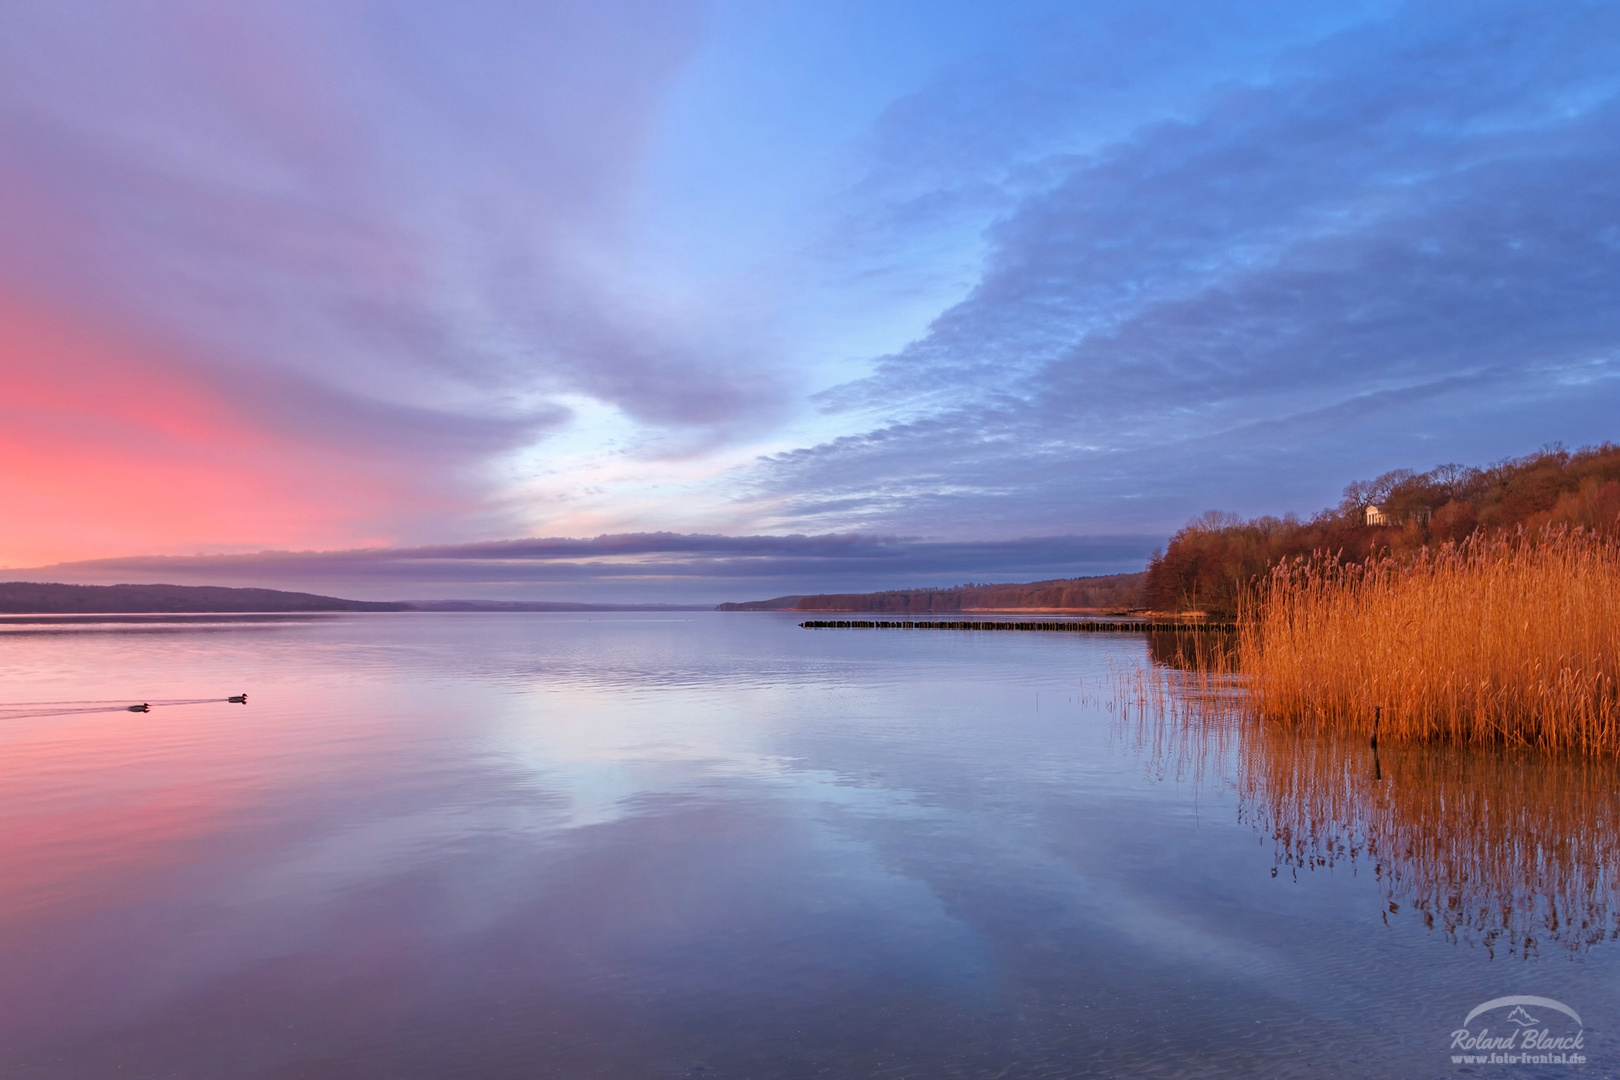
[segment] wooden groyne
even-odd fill
[[[950,620],[891,620],[809,620],[799,624],[801,628],[820,629],[890,629],[1078,632],[1130,633],[1170,631],[1232,630],[1233,624],[1224,622],[1157,620],[1072,620],[1050,621],[1020,620],[1014,621]]]

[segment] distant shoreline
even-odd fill
[[[1129,573],[1003,584],[968,584],[947,588],[897,589],[866,593],[831,593],[782,596],[767,600],[717,605],[720,611],[769,610],[807,612],[856,612],[893,615],[926,616],[967,612],[1015,612],[1063,614],[1131,614],[1141,609],[1146,570]]]
[[[574,602],[455,600],[431,601],[360,601],[315,594],[268,589],[154,584],[83,585],[60,583],[0,582],[0,619],[25,616],[59,620],[71,617],[138,616],[273,616],[376,612],[558,612],[711,611],[714,605],[623,604],[593,604]]]
[[[153,584],[86,585],[14,581],[0,583],[0,614],[24,615],[203,614],[272,614],[276,613],[407,610],[403,603],[348,600],[315,594],[268,589]]]

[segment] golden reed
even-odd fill
[[[1533,535],[1476,537],[1409,560],[1346,565],[1329,558],[1294,560],[1277,567],[1239,617],[1237,658],[1259,718],[1304,727],[1372,734],[1376,707],[1380,707],[1379,741],[1522,745],[1553,752],[1620,753],[1620,545],[1614,538],[1580,530],[1552,530]]]

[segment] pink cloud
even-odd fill
[[[0,421],[0,516],[8,524],[0,559],[13,565],[117,551],[179,552],[265,543],[369,543],[391,538],[375,526],[408,505],[414,513],[466,509],[425,494],[382,461],[278,430],[273,415],[256,409],[256,394],[231,394],[176,347],[111,327],[82,312],[64,310],[14,294],[0,295]]]

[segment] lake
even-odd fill
[[[806,630],[779,613],[400,614],[0,626],[0,704],[215,699],[247,691],[248,704],[154,705],[149,713],[13,707],[0,720],[0,1072],[6,1078],[1037,1077],[1612,1075],[1620,1070],[1615,911],[1620,784],[1609,764],[1368,747],[1127,707],[1112,689],[1150,659],[1135,635]],[[1476,1006],[1513,995],[1555,1000],[1574,1012],[1588,1067],[1453,1065],[1453,1033]],[[1572,1022],[1533,1002],[1470,1021],[1496,1035]]]

